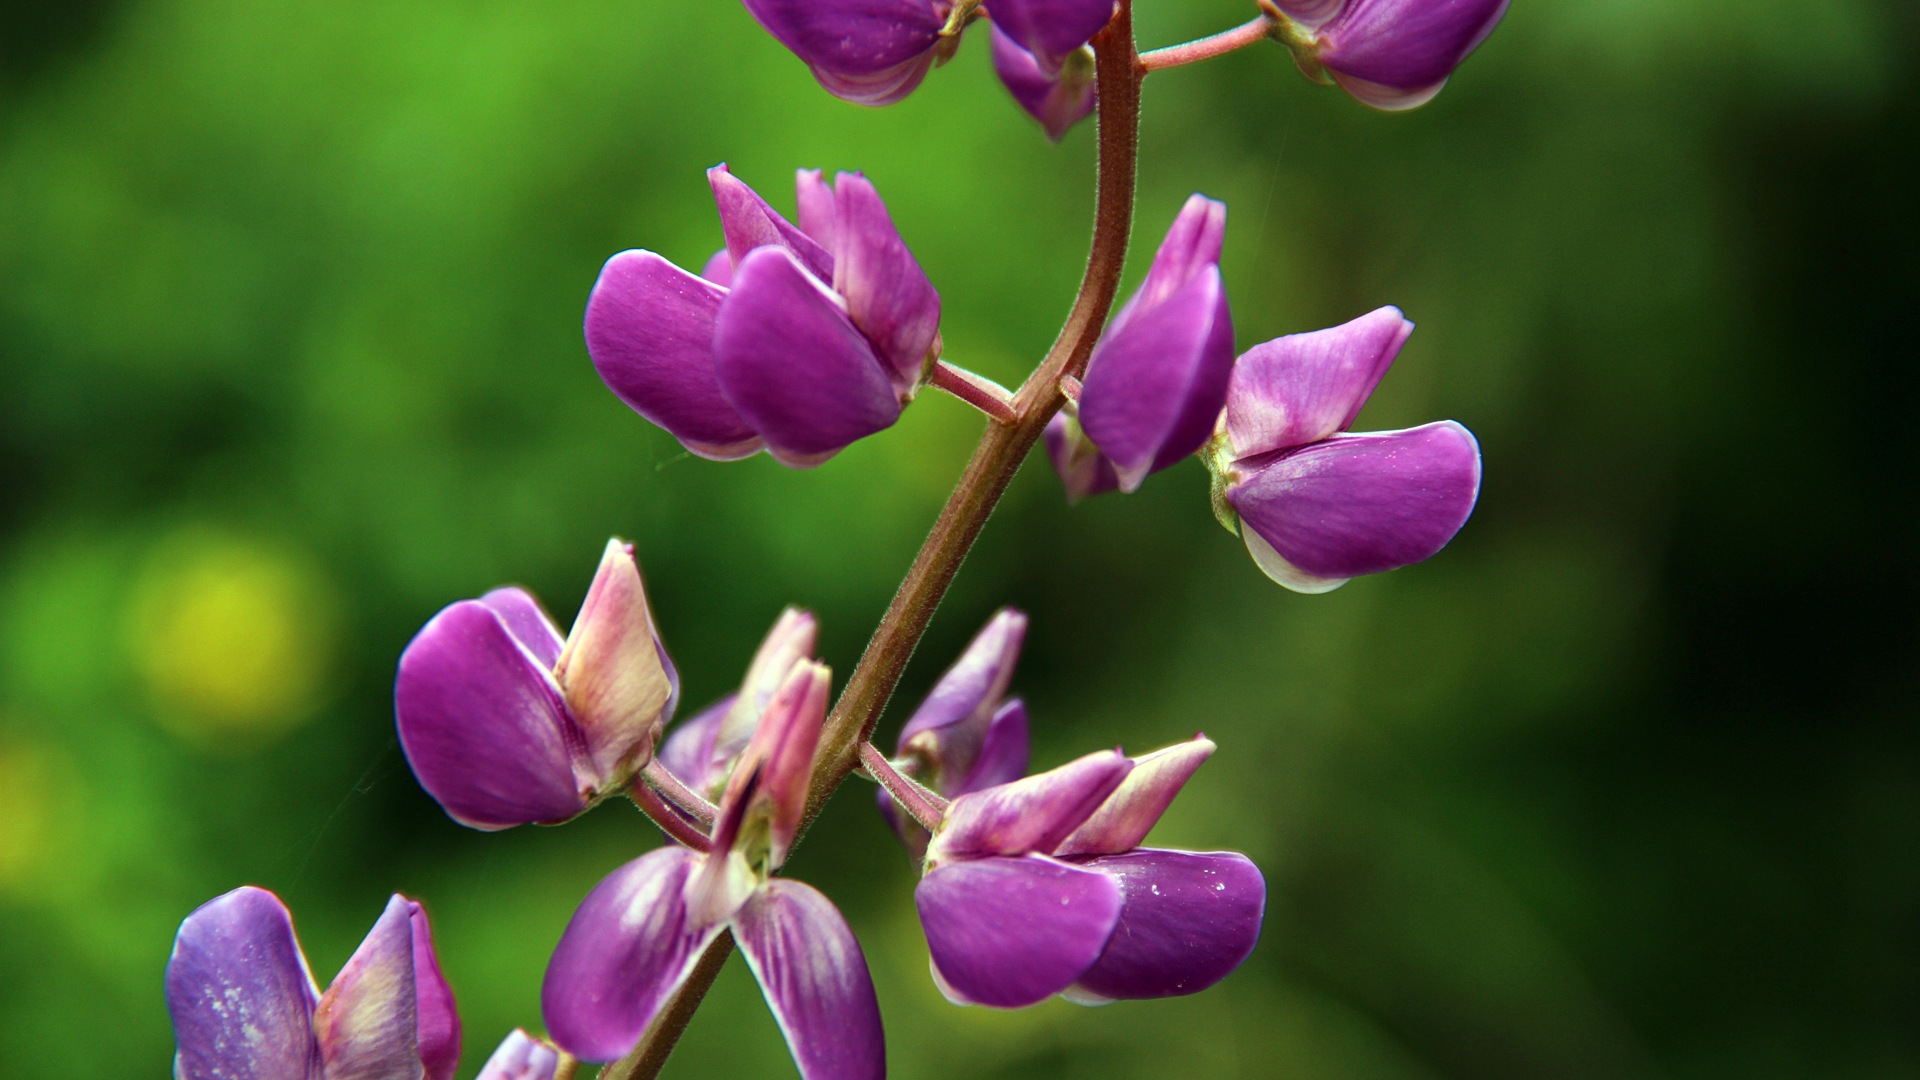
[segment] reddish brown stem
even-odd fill
[[[942,360],[934,364],[929,382],[936,387],[976,408],[997,423],[1010,424],[1017,422],[1018,416],[1013,409],[1011,393],[991,380]]]
[[[860,746],[860,760],[867,773],[888,792],[895,802],[929,832],[938,831],[948,801],[899,772],[887,758],[869,741]]]

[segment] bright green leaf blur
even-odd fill
[[[1000,603],[1034,616],[1018,687],[1033,709],[1037,766],[1117,742],[1144,750],[1205,730],[1222,747],[1155,833],[1156,844],[1249,851],[1272,886],[1264,941],[1241,973],[1194,999],[1004,1013],[947,1006],[929,981],[906,865],[856,782],[791,864],[841,903],[871,957],[896,1078],[1901,1078],[1920,1074],[1920,767],[1912,324],[1920,18],[1910,0],[1521,0],[1430,107],[1384,116],[1303,81],[1277,46],[1149,80],[1133,278],[1189,191],[1229,202],[1226,274],[1242,346],[1398,303],[1420,326],[1359,426],[1462,420],[1487,453],[1481,510],[1433,562],[1307,598],[1272,587],[1208,513],[1205,473],[1192,463],[1069,510],[1044,465],[1023,472],[960,576],[882,734]],[[817,471],[693,460],[602,388],[579,340],[585,294],[609,254],[643,246],[695,267],[720,243],[702,171],[720,160],[785,208],[794,167],[866,170],[945,299],[947,356],[1012,385],[1046,348],[1074,292],[1090,226],[1092,130],[1052,147],[993,81],[981,35],[904,104],[877,112],[834,101],[733,2],[76,0],[0,12],[0,1043],[0,1076],[158,1077],[173,1050],[160,984],[174,927],[200,902],[252,882],[290,903],[317,975],[330,979],[395,890],[426,901],[467,1028],[465,1077],[513,1025],[536,1026],[544,959],[581,895],[659,836],[621,803],[567,827],[482,835],[455,826],[414,785],[392,735],[390,675],[407,638],[444,603],[519,581],[569,622],[609,534],[634,540],[691,709],[729,690],[782,604],[818,611],[826,661],[849,672],[982,423],[940,393]],[[692,1026],[669,1077],[791,1076],[776,1027],[737,963]],[[1239,0],[1137,0],[1143,44],[1168,45],[1248,18]]]

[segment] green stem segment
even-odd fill
[[[831,794],[860,763],[860,747],[868,741],[913,652],[966,555],[1021,464],[1065,399],[1060,390],[1062,378],[1082,375],[1115,298],[1131,230],[1134,206],[1141,83],[1146,73],[1136,49],[1130,0],[1118,0],[1115,17],[1091,42],[1096,56],[1099,156],[1094,234],[1085,275],[1066,323],[1043,360],[1012,397],[1012,422],[990,424],[843,690],[824,728],[805,813],[809,824]],[[602,1071],[599,1080],[653,1080],[734,947],[730,935],[723,935],[707,950],[682,988],[631,1054]]]

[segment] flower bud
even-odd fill
[[[1425,103],[1438,93],[1456,67],[1489,35],[1506,11],[1508,0],[1278,0],[1278,5],[1308,33],[1303,52],[1347,92],[1364,103],[1386,110],[1410,109]]]
[[[487,831],[530,822],[562,822],[624,785],[649,758],[658,731],[677,703],[678,679],[655,630],[630,545],[611,540],[571,633],[564,641],[532,596],[517,588],[498,589],[477,600],[461,601],[441,611],[416,635],[401,657],[395,688],[396,721],[403,750],[421,784],[457,821]]]
[[[1049,70],[995,23],[991,36],[993,64],[996,72],[1017,103],[1043,126],[1049,138],[1057,143],[1074,124],[1091,114],[1096,102],[1094,60],[1091,50],[1084,47],[1069,54],[1055,69]]]
[[[817,622],[811,613],[790,607],[784,610],[754,655],[738,692],[725,698],[674,729],[660,750],[661,762],[683,782],[710,798],[716,798],[757,730],[773,696],[797,664],[812,657],[817,642]]]
[[[1227,210],[1223,204],[1196,194],[1188,200],[1167,234],[1143,283],[1108,327],[1090,359],[1078,408],[1078,421],[1086,436],[1111,463],[1121,491],[1135,491],[1146,476],[1191,455],[1207,442],[1224,399],[1233,363],[1233,331],[1226,295],[1218,267]]]
[[[482,1068],[475,1080],[553,1080],[560,1063],[558,1051],[552,1046],[520,1029],[515,1029],[500,1045]]]
[[[1250,350],[1237,362],[1210,464],[1230,513],[1227,524],[1240,532],[1257,564],[1276,582],[1300,592],[1325,592],[1356,576],[1398,568],[1431,557],[1453,537],[1473,510],[1481,478],[1478,444],[1464,426],[1448,421],[1395,432],[1348,434],[1347,429],[1413,329],[1397,308],[1385,307],[1336,328],[1278,338]]]

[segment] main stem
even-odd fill
[[[990,423],[825,723],[806,810],[808,824],[858,763],[860,746],[868,740],[907,663],[965,557],[1018,468],[1065,400],[1059,389],[1062,378],[1081,376],[1116,295],[1131,228],[1134,205],[1141,79],[1146,75],[1136,50],[1129,0],[1119,0],[1114,19],[1093,39],[1098,97],[1098,168],[1094,235],[1082,284],[1062,330],[1043,360],[1014,395],[1012,424]],[[722,935],[705,953],[672,1002],[629,1055],[603,1070],[598,1080],[653,1080],[732,950],[731,935]]]

